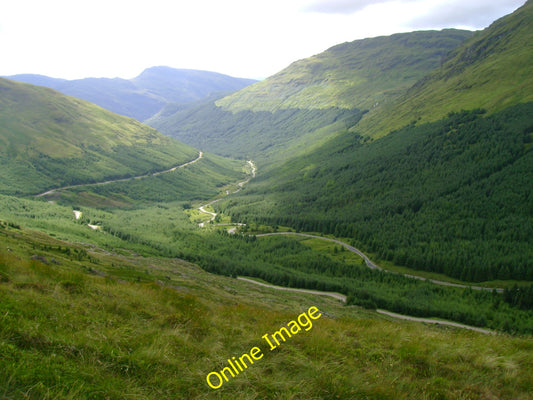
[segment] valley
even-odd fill
[[[303,233],[291,232],[275,232],[271,233],[267,233],[255,235],[257,237],[277,235],[294,235],[306,237],[316,238],[333,242],[342,246],[348,250],[359,255],[370,269],[383,270],[383,269],[370,260],[365,254],[356,248],[348,244],[337,239]],[[438,285],[451,286],[465,288],[469,288],[477,290],[486,290],[490,291],[494,290],[497,292],[503,292],[503,288],[496,288],[468,285],[464,285],[450,282],[446,282],[428,278],[424,278],[419,276],[407,274],[403,274],[404,277],[419,279],[434,283]]]
[[[249,166],[249,170],[247,170],[249,177],[244,181],[236,183],[236,188],[234,191],[226,190],[225,191],[224,195],[229,196],[227,195],[238,193],[250,180],[256,176],[257,169],[255,164],[252,160],[248,160],[247,165]],[[206,210],[205,207],[209,207],[223,199],[223,196],[218,198],[198,207],[198,209],[201,213],[206,214],[211,217],[208,221],[200,222],[198,225],[201,227],[205,227],[207,223],[212,223],[216,219],[218,214],[214,212]],[[237,222],[235,223],[231,223],[217,224],[217,226],[226,225],[232,225],[235,227],[228,229],[228,233],[235,233],[237,228],[237,227],[245,225],[241,223]]]
[[[342,43],[297,62],[259,82],[209,72],[158,67],[149,68],[136,78],[64,80],[33,75],[0,78],[0,399],[529,399],[533,383],[533,107],[533,0],[478,32],[453,29],[408,32]]]

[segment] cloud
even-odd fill
[[[295,60],[317,54],[336,44],[352,40],[422,29],[439,29],[447,27],[479,29],[522,5],[526,0],[268,0],[258,10],[257,2],[246,0],[199,0],[195,1],[153,0],[149,2],[142,0],[93,0],[89,2],[78,2],[70,0],[3,0],[0,15],[0,47],[2,51],[1,76],[27,72],[72,79],[90,76],[131,77],[138,75],[144,68],[156,65],[167,65],[178,68],[204,69],[242,77],[265,77],[277,72]]]
[[[410,18],[401,12],[404,19],[403,24],[415,29],[426,28],[467,27],[475,29],[483,28],[503,15],[508,14],[524,4],[526,0],[403,0],[313,0],[303,7],[302,11],[311,13],[345,15],[353,15],[373,6],[381,12],[396,11],[403,8],[411,11],[413,16]]]
[[[466,27],[476,29],[484,28],[503,15],[509,14],[525,3],[525,0],[500,0],[496,1],[478,0],[451,0],[453,1],[436,2],[435,5],[429,8],[426,13],[417,16],[407,21],[406,24],[415,29],[423,28]]]
[[[362,10],[369,6],[377,4],[391,2],[391,0],[317,0],[305,7],[303,11],[327,14],[352,14]]]

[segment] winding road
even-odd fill
[[[205,225],[211,222],[216,218],[217,214],[213,212],[205,210],[205,207],[209,206],[223,199],[219,198],[199,207],[198,210],[203,213],[210,215],[211,217],[209,220],[199,223],[199,227],[205,227]],[[238,189],[233,192],[226,192],[226,196],[227,195],[239,192],[243,187],[247,183],[256,176],[256,172],[257,170],[256,166],[252,160],[247,161],[251,168],[251,177],[244,181],[237,183]],[[227,230],[231,233],[235,233],[236,227]],[[236,223],[232,225],[242,226],[244,224]],[[223,225],[229,225],[227,224],[220,224]]]
[[[475,331],[486,334],[496,334],[496,332],[486,329],[467,325],[445,320],[440,320],[414,317],[406,315],[394,313],[381,309],[377,309],[376,312],[393,318],[417,322],[434,324],[439,325],[443,325],[472,330]],[[334,292],[328,292],[302,289],[290,288],[267,284],[243,277],[238,276],[237,279],[260,286],[278,290],[317,295],[327,296],[335,298],[345,303],[346,301],[346,296],[342,294]]]
[[[356,248],[343,242],[339,240],[316,235],[300,233],[292,232],[274,232],[276,233],[271,233],[259,234],[255,237],[260,237],[278,235],[294,235],[312,238],[316,238],[324,240],[333,242],[343,246],[348,250],[357,254],[362,257],[368,267],[372,269],[383,270],[374,263],[362,252]]]
[[[369,268],[390,273],[394,273],[380,267],[370,260],[367,255],[358,249],[340,240],[317,235],[294,232],[276,232],[272,233],[258,234],[255,237],[262,237],[280,235],[293,235],[324,240],[338,244],[350,251],[361,256]],[[467,329],[487,334],[495,334],[496,332],[487,329],[466,325],[451,321],[414,317],[406,315],[394,313],[377,308],[376,312],[380,314],[399,319],[425,323],[450,326]],[[236,279],[260,286],[285,291],[333,297],[345,303],[347,298],[345,295],[335,292],[330,292],[284,287],[264,283],[240,276]],[[439,285],[492,291],[503,292],[502,288],[490,288],[478,286],[471,286],[447,282],[406,274],[400,274],[410,278],[425,280]],[[199,207],[198,210],[211,216],[211,220],[198,224],[201,228],[207,223],[212,221],[216,218],[217,214],[203,208],[222,200],[217,199]],[[256,175],[256,167],[252,161],[247,161],[252,169],[252,176],[248,179],[242,182],[238,183],[239,189],[232,193],[236,193]],[[236,226],[228,231],[231,233],[235,233]],[[236,225],[244,225],[242,224],[233,224]]]
[[[198,210],[203,213],[210,215],[211,215],[211,218],[207,221],[202,222],[198,225],[201,227],[205,227],[205,224],[209,223],[215,219],[217,215],[217,213],[205,210],[204,206],[205,207],[209,206],[223,199],[221,198],[212,201],[206,204],[199,207]]]
[[[167,173],[175,171],[180,168],[182,168],[195,163],[203,158],[203,152],[199,151],[198,157],[190,161],[183,164],[178,165],[166,170],[146,174],[133,177],[116,179],[112,180],[105,181],[93,183],[89,183],[73,185],[56,188],[39,194],[35,195],[35,197],[41,197],[46,195],[51,194],[57,191],[69,189],[78,187],[102,185],[119,182],[124,182],[133,180],[140,179],[151,176],[156,176]]]
[[[347,297],[341,293],[333,292],[318,291],[314,290],[293,288],[284,287],[268,284],[260,282],[247,278],[238,276],[237,279],[243,281],[255,284],[261,286],[271,288],[278,290],[310,294],[327,296],[335,298],[345,303],[347,299]]]
[[[362,257],[366,264],[369,268],[383,271],[393,273],[380,267],[370,260],[363,252],[352,246],[339,240],[317,235],[293,232],[278,232],[274,233],[258,234],[256,237],[279,235],[294,235],[325,240],[330,241],[343,246],[348,250],[357,254]],[[406,277],[428,281],[439,285],[464,288],[470,288],[476,290],[482,290],[491,291],[495,290],[499,293],[503,292],[503,288],[493,288],[478,286],[473,286],[442,281],[408,274],[400,274]]]

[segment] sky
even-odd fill
[[[480,30],[524,4],[526,0],[142,0],[3,0],[0,12],[0,76],[28,73],[40,74],[58,78],[73,79],[88,77],[133,78],[149,67],[163,65],[171,67],[213,71],[237,77],[260,79],[273,75],[297,60],[317,54],[337,44],[358,39],[418,30],[452,28]]]

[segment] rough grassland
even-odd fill
[[[178,259],[170,260],[107,253],[96,248],[62,242],[45,235],[20,229],[3,222],[0,231],[0,397],[7,399],[178,399],[347,399],[351,398],[396,399],[527,399],[533,384],[533,343],[530,338],[485,335],[467,331],[389,320],[359,308],[343,306],[335,300],[256,287],[234,279],[212,275]],[[310,330],[293,336],[272,352],[261,338],[266,333],[273,333],[310,307],[317,306],[322,314]],[[227,359],[248,352],[254,345],[262,349],[265,356],[215,391],[205,381],[207,373],[227,367]]]

